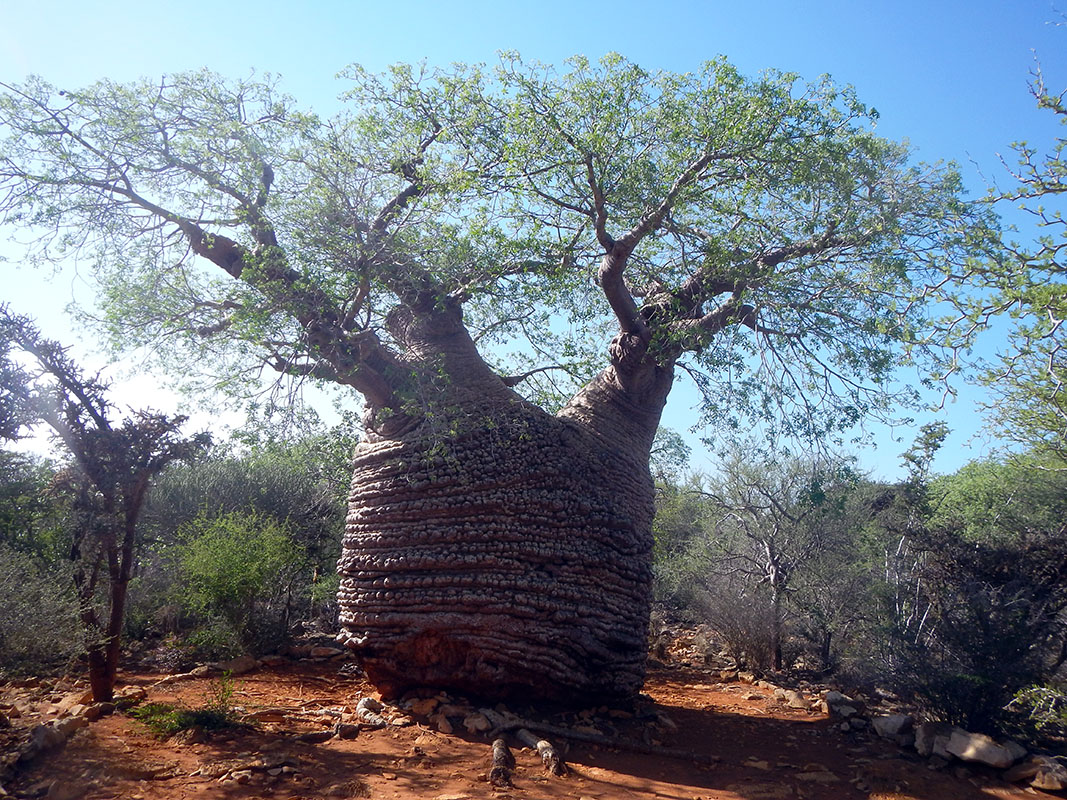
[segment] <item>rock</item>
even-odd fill
[[[1013,740],[1006,740],[1000,743],[1009,753],[1012,757],[1014,762],[1018,762],[1024,759],[1030,752],[1021,744]]]
[[[320,646],[313,646],[307,655],[312,658],[331,658],[335,656],[346,655],[347,651],[336,647]]]
[[[1040,764],[1038,771],[1030,782],[1031,787],[1045,791],[1061,791],[1067,788],[1067,770],[1062,763],[1052,757],[1042,756],[1037,758]]]
[[[301,734],[296,737],[298,741],[314,744],[321,744],[333,738],[335,734],[333,730],[324,730],[305,733]]]
[[[209,741],[210,737],[205,729],[199,725],[195,725],[178,732],[174,737],[175,742],[182,745],[202,744]]]
[[[915,739],[914,746],[917,752],[923,757],[936,756],[948,760],[953,758],[946,748],[953,731],[958,729],[947,723],[925,721],[918,725],[915,729]]]
[[[1003,772],[1001,777],[1007,782],[1016,783],[1033,779],[1043,767],[1041,758],[1035,757],[1016,764]]]
[[[289,659],[283,655],[277,654],[271,654],[262,656],[259,660],[263,666],[274,667],[280,666],[289,662]]]
[[[115,708],[114,703],[97,703],[83,708],[79,715],[89,722],[95,722],[107,714],[113,712]],[[109,706],[111,711],[106,711]]]
[[[479,733],[488,731],[492,729],[492,724],[484,714],[477,712],[464,718],[463,725],[470,734]]]
[[[410,709],[412,713],[421,716],[429,716],[440,704],[440,700],[434,696],[430,698],[416,698],[410,702]]]
[[[92,703],[93,695],[91,690],[81,690],[69,694],[64,697],[56,704],[57,712],[60,716],[69,715],[74,707],[79,705],[84,706]]]
[[[208,664],[202,664],[194,668],[187,673],[188,676],[197,678],[208,677],[211,673],[212,666]]]
[[[787,690],[784,699],[788,707],[798,709],[809,709],[811,704],[803,694],[794,690]]]
[[[826,770],[820,770],[818,771],[802,772],[795,775],[797,780],[810,783],[827,784],[837,783],[841,781],[839,777],[833,773]]]
[[[54,721],[50,723],[65,739],[69,739],[77,730],[88,727],[89,721],[83,717],[68,717],[63,719]]]
[[[341,739],[348,740],[353,739],[358,737],[360,730],[359,725],[343,722],[338,722],[334,728],[334,732],[337,737]]]
[[[877,716],[871,719],[871,724],[876,733],[883,738],[893,739],[909,730],[913,723],[912,717],[902,714],[891,714],[887,715]]]
[[[438,713],[433,715],[428,719],[436,726],[438,731],[447,735],[453,733],[453,727],[446,716],[442,713]]]
[[[990,737],[983,734],[971,733],[956,729],[952,734],[946,747],[947,752],[964,761],[984,764],[999,769],[1004,769],[1011,766],[1014,760],[1008,749],[998,744]]]
[[[35,726],[30,732],[28,741],[23,747],[18,760],[22,762],[27,762],[33,759],[39,754],[58,747],[65,743],[67,737],[50,722]]]
[[[219,671],[233,675],[241,675],[252,671],[260,665],[258,660],[249,655],[241,655],[236,658],[222,662],[218,662],[208,665],[214,670]]]

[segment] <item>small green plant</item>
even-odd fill
[[[232,699],[237,687],[230,673],[226,672],[209,684],[203,706],[192,709],[169,703],[147,703],[134,708],[130,712],[133,717],[143,723],[157,736],[164,739],[188,729],[219,730],[241,726],[232,705]]]

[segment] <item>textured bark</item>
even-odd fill
[[[439,319],[429,323],[394,320],[394,331],[416,355],[423,337],[434,367],[418,392],[434,398],[404,424],[387,421],[358,446],[342,557],[339,561],[341,622],[347,644],[358,654],[371,681],[388,694],[414,686],[441,686],[497,698],[517,694],[565,699],[630,695],[638,691],[644,679],[651,580],[653,492],[647,457],[671,376],[663,371],[651,396],[637,401],[616,382],[611,367],[555,417],[522,399],[484,365],[461,325],[450,327]]]

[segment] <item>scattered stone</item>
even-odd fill
[[[84,718],[90,722],[94,722],[105,716],[112,714],[116,709],[116,705],[111,702],[103,702],[99,703],[95,703],[87,707],[83,713]]]
[[[314,731],[301,734],[296,737],[299,741],[312,744],[321,744],[333,738],[335,734],[334,730],[325,730],[321,731]]]
[[[476,712],[464,718],[463,725],[470,734],[485,732],[492,729],[492,724],[485,715],[479,712]]]
[[[876,733],[880,736],[887,739],[894,739],[911,728],[913,721],[911,717],[903,714],[892,714],[873,717],[871,724]]]
[[[262,665],[270,667],[276,667],[288,663],[289,659],[283,655],[277,654],[270,654],[263,656],[259,659]]]
[[[470,705],[459,705],[451,703],[442,704],[438,709],[438,713],[448,717],[454,717],[465,716],[473,711]]]
[[[208,677],[211,673],[212,667],[208,664],[202,664],[195,667],[187,673],[188,676],[198,678]]]
[[[338,738],[346,740],[357,738],[360,731],[360,725],[343,722],[338,722],[334,728],[334,733]]]
[[[787,690],[784,699],[788,708],[801,709],[809,709],[811,704],[809,700],[801,693],[794,690]]]
[[[660,727],[669,732],[674,733],[679,730],[677,723],[663,711],[656,711],[656,722]]]
[[[864,730],[868,727],[869,723],[867,720],[861,717],[856,716],[849,719],[847,723],[850,728],[857,731]]]
[[[74,707],[79,705],[84,706],[92,703],[93,695],[91,690],[81,690],[76,692],[69,694],[62,698],[56,705],[57,714],[61,716],[69,715]]]
[[[990,737],[983,734],[971,733],[956,729],[952,734],[946,748],[949,753],[964,761],[980,763],[999,769],[1007,769],[1015,761],[1008,749],[998,744]]]
[[[1062,763],[1052,757],[1038,757],[1040,768],[1030,783],[1031,787],[1045,791],[1061,791],[1067,788],[1067,770]]]
[[[65,739],[69,739],[77,730],[88,727],[89,723],[84,717],[67,717],[50,723]]]
[[[796,779],[803,782],[823,784],[823,785],[837,783],[842,781],[836,774],[826,770],[820,770],[818,771],[804,772],[796,774]]]
[[[754,673],[745,671],[740,671],[736,673],[736,681],[747,684],[753,684],[756,682],[757,678]]]
[[[1033,779],[1041,770],[1043,765],[1040,757],[1034,757],[1014,765],[1002,773],[1002,777],[1006,782],[1016,783]]]
[[[330,658],[342,655],[346,655],[347,651],[339,648],[326,646],[312,646],[307,656],[313,658]]]
[[[441,702],[436,696],[429,698],[416,698],[410,702],[410,709],[412,713],[421,716],[428,716],[434,712]]]
[[[234,676],[244,674],[252,671],[260,666],[260,662],[252,656],[246,654],[230,660],[221,662],[215,662],[209,665],[212,670],[230,674]]]
[[[761,771],[771,771],[770,763],[765,760],[760,760],[753,758],[751,758],[742,763],[743,766]]]
[[[914,746],[919,755],[926,757],[934,755],[947,760],[951,760],[952,756],[946,748],[954,730],[959,730],[947,723],[925,721],[919,724],[915,729],[915,739]]]
[[[439,732],[447,735],[453,733],[454,729],[449,720],[445,715],[439,712],[439,713],[433,715],[429,718],[430,722],[434,724]]]

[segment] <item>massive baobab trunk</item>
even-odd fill
[[[556,698],[627,695],[637,691],[643,682],[651,583],[653,491],[647,458],[670,379],[669,370],[654,370],[640,399],[622,388],[612,366],[554,416],[523,400],[484,365],[462,327],[456,326],[447,342],[438,336],[427,351],[437,354],[436,396],[430,412],[373,435],[358,447],[342,558],[341,619],[348,645],[358,653],[370,679],[386,693],[420,685],[441,686],[500,697],[525,691]]]

